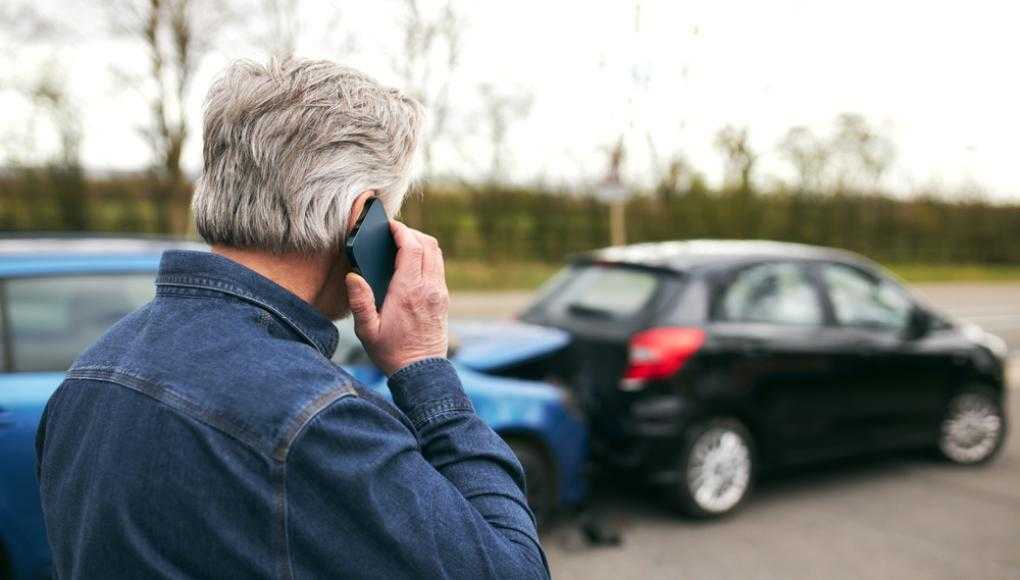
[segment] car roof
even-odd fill
[[[838,249],[795,243],[761,240],[718,240],[698,239],[694,240],[654,242],[604,248],[580,255],[574,259],[584,262],[610,262],[636,265],[681,272],[685,272],[705,266],[725,265],[759,260],[782,259],[797,259],[820,260],[871,265],[868,260],[854,253]]]
[[[170,249],[208,250],[207,246],[194,242],[164,238],[117,236],[41,234],[8,235],[0,237],[0,277],[44,275],[48,274],[129,271],[154,271],[163,252]]]

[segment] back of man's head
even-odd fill
[[[199,235],[209,244],[276,252],[322,253],[336,251],[344,233],[353,202],[363,191],[374,190],[391,216],[397,211],[409,186],[413,160],[421,135],[424,113],[419,103],[394,89],[384,87],[358,71],[326,61],[296,60],[272,61],[267,67],[244,61],[231,65],[211,88],[207,97],[204,124],[204,168],[192,202]]]

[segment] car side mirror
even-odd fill
[[[931,317],[927,312],[920,308],[915,307],[911,310],[906,331],[906,338],[913,340],[919,339],[927,335],[931,328]]]

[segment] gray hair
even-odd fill
[[[245,60],[232,64],[212,86],[207,96],[204,120],[204,166],[192,202],[198,233],[207,243],[280,252],[316,253],[336,249],[345,237],[349,214],[355,198],[367,189],[376,191],[389,215],[397,213],[410,183],[412,164],[420,140],[424,114],[421,104],[395,89],[382,86],[361,72],[326,61],[282,60],[262,66]]]

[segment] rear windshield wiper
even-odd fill
[[[575,303],[568,305],[567,309],[570,314],[575,315],[588,317],[603,318],[609,319],[615,317],[611,311],[590,306],[578,303]]]

